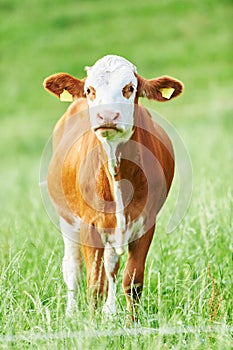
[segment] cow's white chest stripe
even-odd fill
[[[114,180],[115,170],[118,162],[120,162],[120,156],[118,159],[116,156],[116,149],[118,145],[118,144],[111,142],[112,143],[103,142],[103,146],[105,151],[107,155],[108,162],[108,166],[111,176],[114,182]]]
[[[109,237],[108,241],[111,245],[111,246],[115,248],[117,255],[122,255],[124,252],[124,245],[126,244],[124,235],[126,228],[126,221],[124,213],[124,205],[122,197],[122,194],[120,186],[120,182],[115,180],[115,175],[116,169],[119,165],[121,160],[121,156],[116,157],[116,152],[117,144],[104,142],[103,145],[108,157],[108,163],[109,171],[111,175],[111,179],[113,184],[114,200],[116,204],[116,226],[115,233]]]
[[[116,211],[117,229],[118,229],[122,231],[125,231],[126,219],[125,221],[124,211],[124,207],[123,202],[122,195],[120,187],[120,183],[116,181],[115,180],[113,184],[114,186],[114,195],[116,203]]]

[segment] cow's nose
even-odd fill
[[[97,120],[101,122],[102,123],[117,123],[119,121],[120,117],[120,112],[115,111],[111,111],[105,110],[98,113],[97,114]]]

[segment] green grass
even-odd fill
[[[1,86],[1,100],[0,153],[1,157],[0,186],[1,233],[0,238],[0,349],[7,349],[222,349],[233,349],[232,332],[233,296],[233,203],[232,170],[233,159],[232,144],[233,122],[231,111],[233,106],[232,93],[232,6],[231,1],[161,0],[107,2],[103,0],[72,1],[16,0],[8,1],[0,0],[1,54],[0,66]],[[144,290],[140,307],[140,320],[143,327],[158,330],[157,334],[130,334],[124,333],[126,309],[124,296],[121,287],[121,279],[125,256],[122,261],[118,277],[118,313],[112,321],[104,319],[100,307],[94,318],[90,311],[86,298],[85,277],[80,288],[77,304],[77,310],[72,321],[64,318],[66,289],[62,279],[61,268],[63,245],[61,236],[47,216],[43,207],[38,184],[41,154],[56,122],[67,106],[44,92],[42,82],[46,76],[59,71],[65,71],[80,77],[84,76],[83,66],[93,64],[98,58],[109,53],[119,54],[131,60],[138,68],[138,73],[148,78],[166,74],[173,75],[185,83],[185,91],[183,96],[171,103],[160,104],[144,101],[151,109],[155,109],[171,121],[183,139],[191,158],[193,170],[193,192],[191,204],[182,223],[169,236],[166,232],[167,210],[161,215],[147,262]],[[167,207],[172,210],[176,197],[171,193]]]

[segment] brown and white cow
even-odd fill
[[[148,110],[137,103],[140,96],[159,101],[167,101],[181,94],[183,87],[182,82],[167,76],[146,80],[137,74],[135,66],[124,58],[112,54],[99,59],[92,67],[86,67],[87,77],[81,80],[64,73],[55,74],[47,78],[44,83],[45,88],[59,97],[67,95],[74,101],[56,125],[53,135],[53,154],[48,173],[48,189],[53,203],[60,217],[60,224],[64,239],[65,251],[63,262],[63,274],[68,290],[67,312],[69,313],[75,308],[75,299],[81,274],[81,250],[86,264],[88,292],[94,297],[107,292],[107,298],[103,311],[113,315],[116,311],[116,277],[119,266],[119,258],[128,246],[128,256],[123,276],[123,286],[127,301],[128,310],[134,314],[135,306],[139,301],[143,286],[145,262],[155,229],[156,216],[165,201],[172,182],[174,171],[174,160],[173,149],[168,136],[162,128],[153,121]]]

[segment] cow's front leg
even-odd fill
[[[103,308],[103,312],[110,315],[116,313],[116,276],[119,266],[119,257],[116,253],[115,249],[108,243],[107,243],[104,250],[104,262],[105,272],[107,277],[108,283],[108,290],[107,299],[105,304]]]
[[[63,234],[64,246],[64,255],[62,267],[63,267],[63,277],[67,287],[67,304],[66,313],[69,317],[76,305],[76,297],[78,288],[78,284],[81,276],[82,269],[81,248],[78,242],[78,232],[75,235],[74,228],[70,225],[61,220],[61,229]]]
[[[128,258],[124,272],[123,279],[123,286],[126,297],[127,303],[127,307],[129,314],[133,321],[137,320],[137,309],[136,307],[140,300],[141,295],[143,288],[144,272],[146,259],[149,247],[150,246],[154,231],[154,225],[149,231],[140,238],[138,240],[134,241],[129,244]]]
[[[63,260],[63,277],[67,287],[67,306],[66,313],[67,315],[71,314],[75,307],[76,303],[76,296],[81,273],[81,263],[80,248],[79,244],[75,243],[63,236],[65,248],[65,252]]]

